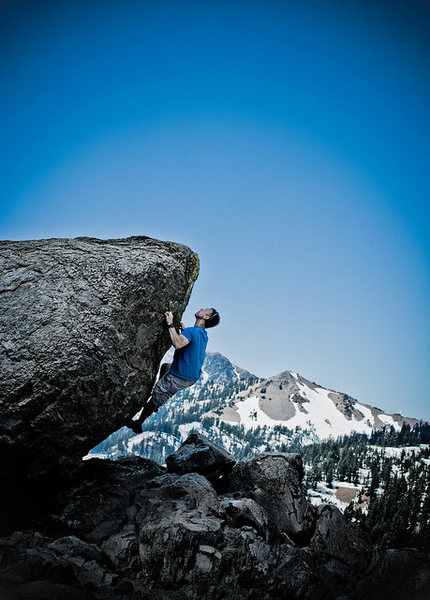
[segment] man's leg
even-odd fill
[[[142,423],[154,413],[170,397],[177,392],[173,391],[168,396],[164,388],[166,386],[161,386],[162,378],[158,380],[158,381],[153,390],[151,397],[144,405],[140,415],[137,420],[129,419],[126,421],[125,425],[130,428],[136,433],[142,433]]]
[[[138,419],[135,420],[131,418],[127,419],[124,424],[127,427],[131,429],[136,433],[142,433],[142,429],[141,424],[152,414],[158,410],[158,406],[153,403],[152,399],[149,399],[144,405]]]
[[[149,399],[144,404],[140,415],[138,419],[134,420],[131,417],[126,420],[124,424],[126,427],[133,429],[134,432],[138,433],[142,433],[141,425],[149,416],[158,410],[158,406],[156,406],[152,400],[152,396],[154,392],[155,385]],[[163,363],[160,368],[159,378],[157,383],[161,380],[169,369],[172,363]]]
[[[130,427],[135,433],[142,433],[141,425],[146,419],[169,399],[179,391],[194,384],[196,382],[181,379],[167,371],[163,377],[159,379],[153,390],[151,398],[144,406],[141,414],[138,419],[134,421],[130,419],[126,422],[126,426]]]

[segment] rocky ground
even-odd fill
[[[426,557],[413,549],[380,551],[371,545],[363,532],[345,519],[336,507],[324,504],[316,508],[307,502],[302,486],[303,469],[300,454],[264,453],[238,464],[225,450],[198,434],[192,434],[167,461],[167,469],[138,456],[115,461],[96,459],[86,460],[51,503],[49,511],[28,517],[25,528],[10,530],[0,541],[0,599],[5,600],[114,600],[177,599],[292,600],[424,599],[430,593],[430,566]]]

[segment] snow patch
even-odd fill
[[[275,420],[271,418],[259,408],[259,398],[255,396],[250,397],[235,403],[240,417],[240,423],[244,425],[245,429],[250,429],[266,425],[270,427],[277,425],[285,425],[287,421],[279,420]]]
[[[356,490],[358,495],[360,488],[355,485],[348,482],[338,481],[333,481],[333,487],[331,488],[322,482],[318,483],[315,490],[313,489],[308,489],[308,494],[312,505],[317,506],[323,503],[334,504],[343,512],[349,502],[340,501],[336,494],[338,488],[348,488]]]
[[[335,437],[350,434],[354,431],[367,434],[371,433],[374,420],[370,409],[360,405],[359,409],[364,414],[364,419],[360,421],[354,419],[348,420],[337,408],[329,396],[332,391],[319,387],[312,389],[297,378],[296,382],[302,396],[308,400],[306,407],[307,413],[297,411],[289,420],[277,420],[270,417],[259,408],[259,397],[253,396],[237,401],[236,406],[240,419],[240,423],[247,429],[266,426],[271,427],[278,425],[286,426],[293,430],[297,427],[304,429],[314,428],[317,435],[321,438]]]
[[[378,452],[379,453],[384,454],[390,457],[399,457],[403,451],[407,456],[413,453],[418,454],[422,453],[422,446],[414,446],[392,447],[379,446],[373,445],[369,445],[368,447]]]
[[[198,381],[196,382],[200,385],[205,385],[209,378],[209,374],[204,370],[202,370],[202,374]]]
[[[388,425],[393,426],[396,431],[400,431],[401,430],[401,426],[397,421],[396,422],[392,416],[384,414],[385,413],[378,413],[378,416],[380,420],[384,423]]]
[[[372,426],[363,421],[348,420],[336,407],[334,403],[329,396],[330,390],[320,387],[313,389],[297,380],[297,384],[301,392],[310,402],[306,405],[307,414],[299,412],[291,419],[287,423],[289,428],[299,425],[304,428],[309,421],[314,424],[317,434],[321,437],[336,437],[340,435],[350,434],[353,430],[362,433],[371,433]],[[371,416],[371,412],[368,408],[367,411],[363,411],[365,418]]]
[[[180,432],[182,441],[183,440],[187,438],[192,429],[196,429],[200,431],[202,429],[202,425],[200,421],[197,421],[193,422],[179,425],[178,428]]]
[[[106,459],[107,457],[107,455],[103,453],[90,453],[83,457],[82,456],[82,460],[88,460],[94,458]]]
[[[235,365],[232,365],[234,370],[234,372],[238,381],[240,381],[240,377],[239,373],[238,373]]]

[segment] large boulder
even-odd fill
[[[230,472],[227,492],[237,492],[254,500],[264,508],[269,516],[272,529],[279,534],[285,534],[301,545],[308,542],[314,526],[315,517],[313,508],[307,500],[302,488],[303,468],[301,455],[276,452],[266,452],[255,456],[246,461],[237,463]]]
[[[0,333],[0,360],[2,375],[0,385],[0,475],[11,475],[25,465],[32,476],[75,464],[94,446],[123,425],[125,418],[135,414],[150,394],[162,357],[171,344],[162,313],[171,309],[178,323],[187,303],[199,269],[198,257],[185,245],[138,236],[128,238],[103,240],[85,237],[66,239],[55,238],[25,241],[0,241],[1,294]]]

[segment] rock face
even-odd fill
[[[430,583],[429,559],[412,550],[383,552],[375,550],[357,526],[346,521],[337,508],[327,505],[311,511],[301,488],[301,464],[298,455],[268,454],[257,455],[251,463],[237,463],[228,477],[236,491],[220,494],[205,476],[196,472],[170,473],[152,461],[137,457],[120,459],[116,461],[93,459],[83,462],[56,499],[54,510],[38,523],[38,530],[17,530],[0,539],[0,599],[5,600],[154,600],[194,600],[201,597],[211,600],[354,600],[375,599],[405,600],[398,592],[407,590],[408,600],[423,599]],[[286,535],[282,538],[272,523],[278,519],[284,529],[290,529],[291,513],[285,500],[289,494],[296,500],[294,526],[307,534],[308,542],[299,546]],[[256,494],[257,485],[237,475],[249,472],[265,495]],[[282,493],[278,494],[274,485],[275,471]],[[198,459],[193,455],[192,464],[199,469]],[[220,465],[226,459],[219,448]]]
[[[356,571],[364,573],[372,557],[370,541],[363,531],[346,520],[337,507],[323,504],[317,508],[317,520],[314,532],[310,544],[316,562],[323,565],[332,588],[342,590],[343,581],[353,580]]]
[[[136,413],[150,393],[155,380],[160,360],[171,344],[162,313],[172,310],[178,323],[188,301],[199,267],[197,255],[184,245],[136,236],[131,238],[103,240],[87,237],[0,242],[0,265],[1,273],[0,356],[2,376],[0,384],[0,463],[3,478],[9,476],[25,465],[32,476],[76,463],[94,446],[123,425],[124,419]]]
[[[297,454],[275,453],[264,453],[238,464],[233,468],[229,482],[228,491],[233,492],[238,492],[253,499],[265,509],[270,518],[273,530],[277,531],[280,535],[285,534],[299,543],[308,543],[315,521],[313,508],[306,500],[302,491],[301,486],[303,475],[303,468],[301,456]]]
[[[192,472],[196,472],[205,475],[210,481],[215,481],[224,475],[228,473],[236,462],[232,455],[199,433],[192,433],[184,442],[176,452],[166,457],[166,464],[169,471],[181,474]]]

